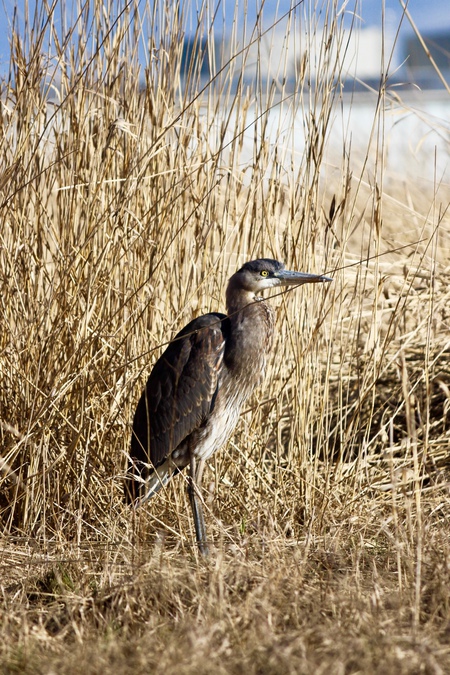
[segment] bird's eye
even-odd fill
[[[262,270],[260,274],[262,275],[260,276],[267,277],[269,274],[270,273],[266,270]]]

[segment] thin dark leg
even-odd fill
[[[206,530],[201,497],[200,493],[204,462],[201,460],[197,466],[195,457],[191,454],[190,465],[190,473],[188,491],[193,515],[197,541],[200,553],[206,557],[210,553],[207,545]]]

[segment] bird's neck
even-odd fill
[[[274,324],[274,310],[260,298],[255,297],[253,292],[232,288],[231,292],[227,292],[227,311],[230,324],[230,336],[228,342],[225,359],[234,372],[245,378],[251,388],[259,384],[264,374],[266,359],[272,343]]]
[[[235,289],[229,284],[226,295],[226,302],[227,312],[231,320],[235,315],[252,307],[260,299],[257,299],[254,292],[247,291],[243,289]]]

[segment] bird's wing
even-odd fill
[[[204,422],[213,405],[224,355],[226,335],[226,316],[218,313],[205,315],[189,323],[173,340],[154,366],[142,395],[135,413],[130,454],[133,459],[149,463],[149,458],[154,467],[159,466],[173,451],[186,438]],[[150,449],[148,442],[150,436]]]

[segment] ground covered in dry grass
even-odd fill
[[[402,89],[390,90],[388,66],[377,91],[368,91],[363,104],[370,103],[370,132],[354,141],[351,113],[360,114],[360,101],[340,88],[349,36],[341,9],[332,1],[307,13],[302,2],[284,18],[285,41],[265,31],[261,15],[253,27],[238,21],[219,51],[209,2],[200,11],[196,46],[187,69],[182,48],[187,19],[169,3],[91,4],[70,20],[64,2],[55,3],[11,25],[11,60],[0,89],[0,671],[7,673],[150,673],[442,674],[450,672],[450,463],[449,459],[450,347],[448,121],[420,112],[420,99],[401,100]],[[265,386],[253,396],[226,448],[211,459],[205,474],[205,506],[212,553],[208,561],[198,557],[183,474],[136,514],[122,504],[122,490],[133,412],[151,365],[177,330],[200,312],[223,310],[226,279],[245,261],[264,256],[284,260],[292,269],[329,274],[333,283],[273,297],[278,329]],[[429,126],[399,154],[394,135],[413,119]],[[287,76],[290,56],[275,47],[296,35],[295,82]],[[271,77],[264,79],[262,50],[272,43]],[[202,54],[209,62],[208,78],[201,68]]]
[[[143,538],[133,546],[118,541],[42,547],[37,541],[21,542],[3,538],[1,551],[2,581],[0,666],[3,672],[53,672],[88,673],[105,672],[242,673],[447,673],[450,667],[450,611],[448,590],[450,581],[450,547],[447,522],[449,501],[448,488],[433,490],[433,498],[424,496],[422,523],[416,522],[412,495],[398,494],[396,506],[373,495],[360,495],[350,508],[337,503],[327,505],[336,515],[325,522],[313,517],[298,540],[279,533],[271,522],[250,525],[247,535],[235,535],[236,545],[227,545],[225,536],[208,561],[198,560],[194,551],[159,540],[151,544]]]

